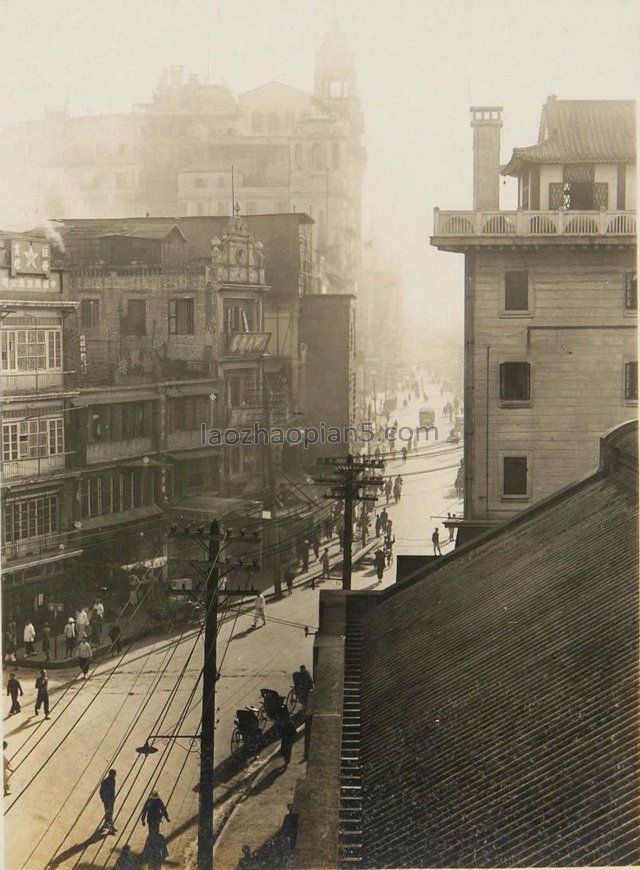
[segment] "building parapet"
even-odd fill
[[[434,214],[434,238],[503,237],[546,237],[550,236],[607,237],[630,237],[636,234],[636,211],[578,211],[570,210],[546,211],[442,211],[436,207]]]

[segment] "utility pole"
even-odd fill
[[[203,683],[201,737],[198,842],[198,870],[213,870],[213,779],[214,757],[215,707],[215,689],[217,677],[217,655],[216,646],[217,624],[217,590],[218,574],[217,563],[220,547],[220,530],[218,522],[214,519],[210,524],[209,531],[208,554],[209,569],[207,573],[204,595],[205,617]]]
[[[262,385],[263,395],[263,405],[265,420],[265,424],[268,434],[268,440],[266,446],[266,466],[267,488],[269,495],[269,508],[271,516],[270,527],[273,533],[268,536],[269,544],[273,547],[271,560],[274,572],[274,585],[275,597],[278,599],[282,597],[278,526],[277,517],[278,512],[275,476],[274,472],[271,439],[271,400],[270,389],[263,369],[263,381]]]
[[[197,861],[198,870],[213,870],[213,810],[215,723],[217,668],[217,652],[216,648],[218,613],[218,566],[220,550],[220,542],[229,539],[248,543],[260,540],[259,535],[228,531],[222,536],[218,521],[214,519],[210,522],[208,534],[203,525],[192,531],[190,524],[185,527],[182,536],[194,540],[207,551],[207,560],[203,562],[190,559],[192,565],[204,579],[203,602],[205,609],[202,705],[202,717],[200,739],[200,774]],[[225,590],[225,595],[234,596],[257,595],[257,590],[251,589]],[[241,558],[237,566],[257,571],[257,563],[250,566],[243,565]],[[171,527],[169,534],[174,536],[179,532],[176,524]],[[148,739],[144,751],[157,751],[148,748]]]
[[[347,592],[351,587],[353,530],[353,507],[356,502],[376,501],[376,497],[367,494],[367,487],[381,488],[384,484],[382,476],[369,477],[365,475],[372,469],[384,469],[384,460],[360,455],[356,461],[350,453],[345,459],[323,458],[318,461],[323,465],[330,466],[332,477],[324,478],[316,478],[318,482],[329,484],[332,490],[325,497],[344,502],[344,543],[342,588]],[[366,523],[363,535],[363,546],[366,541]]]

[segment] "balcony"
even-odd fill
[[[242,357],[250,357],[261,356],[266,353],[271,335],[271,333],[257,332],[239,332],[226,335],[225,352],[225,356]]]
[[[86,458],[87,464],[115,461],[138,457],[154,452],[152,437],[138,437],[113,441],[95,442],[87,445],[86,452]]]
[[[485,212],[463,211],[441,211],[436,208],[434,214],[434,230],[432,244],[447,247],[447,238],[461,245],[464,239],[472,239],[477,243],[494,243],[496,236],[502,240],[529,239],[542,242],[550,237],[554,239],[561,237],[573,240],[579,239],[590,240],[606,238],[608,242],[618,240],[626,243],[636,234],[636,213],[632,211],[577,211],[571,210],[549,211],[507,211]]]
[[[68,547],[68,536],[63,533],[52,533],[45,535],[37,536],[3,544],[2,551],[3,557],[6,562],[30,557],[39,559],[56,554],[63,554]]]
[[[74,372],[55,371],[39,372],[31,371],[10,373],[3,370],[0,380],[0,390],[5,397],[37,394],[41,397],[50,397],[54,395],[65,395],[71,393],[75,393]]]
[[[24,479],[35,478],[65,469],[65,457],[63,453],[58,455],[2,462],[0,466],[2,478],[5,482],[16,479]]]

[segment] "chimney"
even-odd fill
[[[474,131],[473,149],[474,153],[473,196],[473,211],[499,211],[500,169],[500,130],[502,126],[502,107],[494,106],[471,107],[472,118],[471,125]]]

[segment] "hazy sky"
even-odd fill
[[[354,51],[365,120],[368,167],[365,185],[364,230],[381,237],[388,255],[405,263],[407,306],[412,316],[427,312],[430,320],[460,320],[462,255],[438,253],[429,244],[434,208],[471,208],[471,153],[470,104],[503,104],[502,161],[507,161],[513,147],[535,143],[541,106],[550,93],[565,99],[635,99],[637,88],[639,4],[634,0],[437,0],[0,0],[0,67],[3,97],[0,128],[23,119],[42,117],[45,106],[67,103],[72,114],[124,111],[149,99],[162,67],[179,63],[213,82],[224,81],[237,93],[274,79],[311,91],[316,47],[332,18],[338,16]],[[511,181],[503,189],[505,208],[514,204]]]

